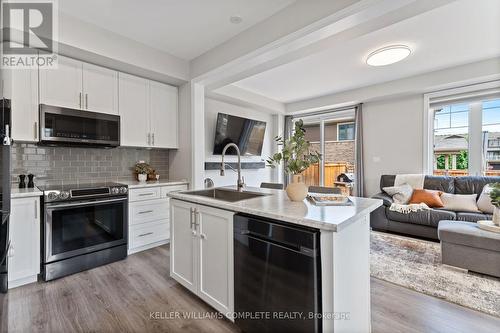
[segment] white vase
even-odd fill
[[[301,175],[293,175],[292,179],[292,183],[287,186],[286,191],[286,192],[288,196],[291,201],[303,201],[306,197],[308,192],[308,188],[304,182],[303,176]]]
[[[141,182],[146,182],[147,178],[147,174],[138,174],[138,180]]]
[[[500,226],[500,208],[495,206],[493,214],[493,222],[495,225]]]

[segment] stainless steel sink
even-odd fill
[[[254,198],[268,195],[269,194],[260,193],[245,191],[239,192],[235,190],[215,188],[210,189],[188,192],[183,194],[190,195],[202,196],[228,202],[235,202]]]

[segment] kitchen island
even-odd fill
[[[192,191],[169,193],[171,199],[171,276],[206,302],[232,320],[234,319],[234,295],[238,294],[234,284],[235,259],[233,233],[233,222],[235,214],[273,221],[284,226],[302,228],[317,232],[319,238],[320,274],[320,304],[321,332],[371,332],[370,293],[370,264],[369,259],[370,231],[369,214],[383,203],[379,200],[351,197],[353,206],[316,206],[306,199],[302,202],[293,202],[288,199],[285,191],[254,188],[245,188],[248,197],[239,198],[235,187],[226,187],[210,191]]]

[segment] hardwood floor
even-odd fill
[[[210,307],[182,287],[169,277],[169,250],[167,245],[132,255],[122,261],[47,283],[37,283],[10,290],[8,294],[0,296],[0,332],[215,332],[239,332],[238,328],[227,319],[197,318],[193,319],[175,318],[176,313],[195,314],[205,317],[207,313],[216,313]],[[372,279],[372,331],[376,333],[407,332],[498,332],[500,327],[500,319],[486,315],[376,279]]]

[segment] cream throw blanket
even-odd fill
[[[400,174],[396,176],[394,186],[400,186],[404,184],[408,184],[414,189],[423,189],[425,177],[425,175],[421,174]],[[422,210],[427,210],[431,209],[424,203],[414,204],[402,204],[392,203],[389,209],[403,214],[408,214],[412,212],[416,212]]]

